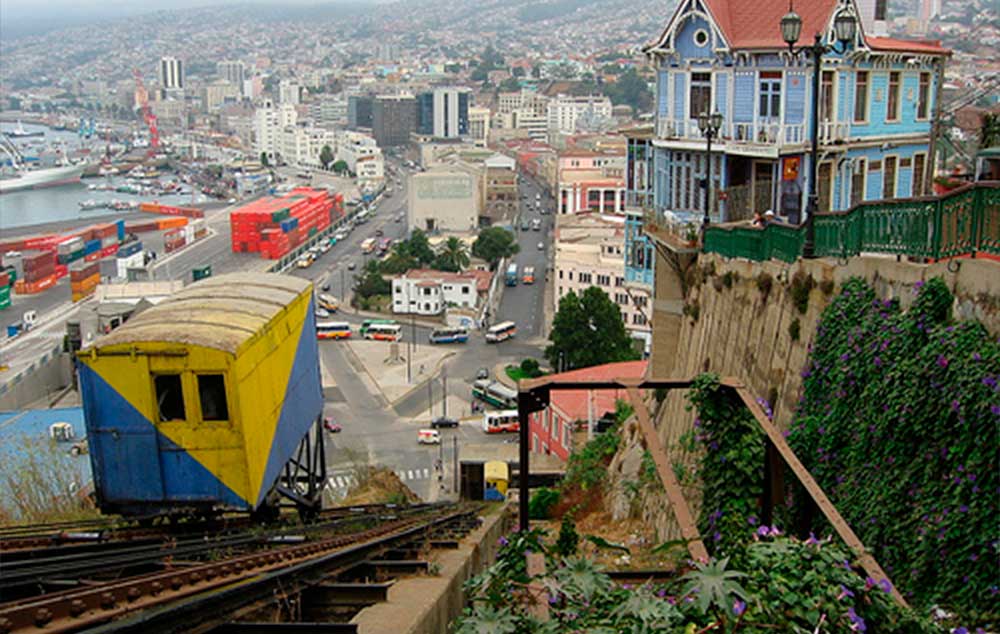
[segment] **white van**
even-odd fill
[[[422,429],[418,431],[418,436],[417,440],[418,444],[440,444],[441,442],[439,430],[431,429]]]

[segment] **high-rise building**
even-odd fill
[[[221,61],[217,63],[217,73],[221,79],[223,79],[230,83],[242,88],[243,83],[246,77],[245,66],[242,61],[228,61]]]
[[[411,134],[417,131],[417,101],[412,95],[387,95],[376,97],[373,104],[372,121],[373,136],[381,148],[392,147],[409,143]]]
[[[370,96],[366,95],[350,95],[348,99],[347,113],[348,127],[352,129],[364,128],[368,129],[372,128],[373,124],[372,116],[374,99]]]
[[[301,87],[298,83],[291,80],[286,79],[280,81],[278,88],[279,89],[278,102],[284,104],[298,105],[301,101]]]
[[[468,134],[469,124],[469,97],[470,93],[467,89],[451,88],[440,88],[431,92],[423,93],[417,96],[418,121],[417,132],[423,135],[429,135],[438,138],[454,138]]]
[[[160,86],[165,90],[179,90],[184,88],[183,62],[173,57],[164,57],[160,59],[159,76]]]

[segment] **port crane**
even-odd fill
[[[136,96],[142,113],[143,119],[149,129],[150,139],[149,149],[147,152],[147,158],[154,156],[159,151],[159,135],[156,116],[153,114],[149,105],[148,92],[145,88],[141,73],[139,69],[134,69],[134,76],[136,84]]]

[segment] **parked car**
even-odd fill
[[[458,428],[459,422],[455,419],[444,417],[443,416],[434,419],[431,424],[432,428],[436,429],[445,428]]]

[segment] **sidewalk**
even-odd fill
[[[427,345],[416,345],[410,362],[411,372],[411,381],[407,381],[406,342],[400,342],[398,347],[399,359],[390,359],[391,344],[388,342],[352,339],[345,342],[348,347],[363,367],[365,372],[391,406],[415,390],[423,387],[427,378],[435,376],[443,361],[455,352],[444,348]]]

